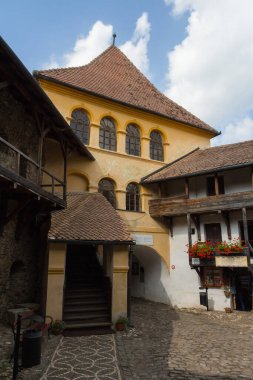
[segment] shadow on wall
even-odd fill
[[[131,292],[133,297],[144,298],[146,299],[171,305],[171,303],[166,290],[162,282],[162,260],[160,256],[152,247],[138,245],[134,247],[132,264],[131,273],[131,285],[132,289]]]

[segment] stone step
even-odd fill
[[[78,299],[82,300],[85,299],[101,299],[102,301],[105,300],[105,294],[103,293],[93,294],[89,294],[90,293],[86,294],[71,294],[65,295],[65,302],[68,302],[69,300]]]
[[[97,311],[99,312],[94,312],[82,313],[78,312],[74,313],[64,313],[64,321],[78,321],[83,320],[81,321],[90,320],[97,320],[99,319],[103,321],[104,320],[106,320],[106,322],[109,318],[110,317],[109,312],[105,312]]]
[[[81,321],[77,322],[76,321],[74,322],[66,322],[66,329],[75,329],[82,328],[99,327],[108,327],[112,326],[112,323],[110,322],[79,322]]]
[[[102,289],[87,290],[85,289],[71,289],[73,290],[67,289],[69,290],[65,290],[65,296],[80,295],[95,295],[93,296],[100,295],[104,295],[105,293],[106,292]]]
[[[64,308],[64,314],[70,312],[82,312],[99,311],[106,311],[108,310],[108,306],[105,304],[93,304],[91,305],[65,305]]]
[[[98,304],[102,306],[103,305],[108,305],[104,297],[102,300],[98,298],[92,299],[78,299],[72,298],[74,299],[65,300],[65,306],[71,306],[76,305],[74,306],[81,305],[91,305]]]

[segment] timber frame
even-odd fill
[[[2,154],[0,162],[0,236],[4,228],[14,217],[18,218],[18,226],[22,225],[22,216],[27,210],[31,212],[34,218],[42,212],[46,215],[52,211],[66,208],[66,188],[67,158],[71,151],[76,150],[91,161],[95,159],[74,133],[66,121],[19,59],[0,36],[0,91],[7,91],[23,107],[29,118],[38,140],[33,148],[33,158],[30,157],[12,142],[8,141],[8,128],[19,128],[19,125],[11,125],[0,134],[0,150]],[[43,149],[49,140],[54,140],[59,146],[62,153],[63,171],[60,178],[49,172],[43,165]],[[27,175],[22,169],[22,165],[32,170],[32,175]],[[5,115],[2,114],[4,120]]]

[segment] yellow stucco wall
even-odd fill
[[[112,277],[112,322],[115,323],[119,316],[127,316],[127,274],[129,269],[128,264],[128,246],[113,246],[113,254]]]
[[[54,243],[49,243],[49,267],[48,276],[47,297],[47,301],[46,314],[54,318],[52,319],[62,319],[63,294],[65,273],[66,248],[66,244]]]
[[[82,191],[86,189],[92,192],[98,191],[98,183],[103,177],[111,178],[115,184],[117,203],[117,209],[125,211],[126,186],[131,182],[139,182],[141,178],[149,173],[162,167],[166,162],[170,162],[197,147],[209,147],[211,134],[207,132],[142,111],[128,107],[72,89],[41,80],[41,85],[47,94],[63,116],[69,123],[73,109],[82,108],[88,113],[90,120],[90,138],[88,147],[96,160],[92,162],[76,153],[72,153],[68,160],[68,191]],[[168,231],[164,225],[151,218],[148,213],[148,200],[155,195],[151,189],[141,188],[142,204],[142,212],[134,212],[120,211],[121,216],[125,219],[131,232],[141,234],[151,234],[153,238],[153,247],[164,260],[169,268],[169,244]],[[104,116],[109,116],[115,121],[117,132],[117,152],[108,151],[99,148],[99,129],[100,121]],[[125,153],[125,144],[126,128],[129,123],[135,123],[141,130],[141,157],[132,156]],[[150,131],[159,130],[163,137],[165,162],[154,161],[149,158]],[[55,153],[53,144],[48,150],[48,165],[52,174],[59,175],[59,167],[61,163],[61,156]]]

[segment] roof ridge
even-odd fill
[[[102,52],[97,56],[92,59],[92,60],[85,64],[77,66],[72,66],[62,67],[54,68],[43,70],[36,70],[32,71],[35,73],[36,76],[36,73],[41,73],[41,72],[45,73],[49,73],[52,71],[59,70],[57,71],[71,70],[79,68],[82,68],[88,66],[100,58],[112,48],[116,46],[111,45]]]

